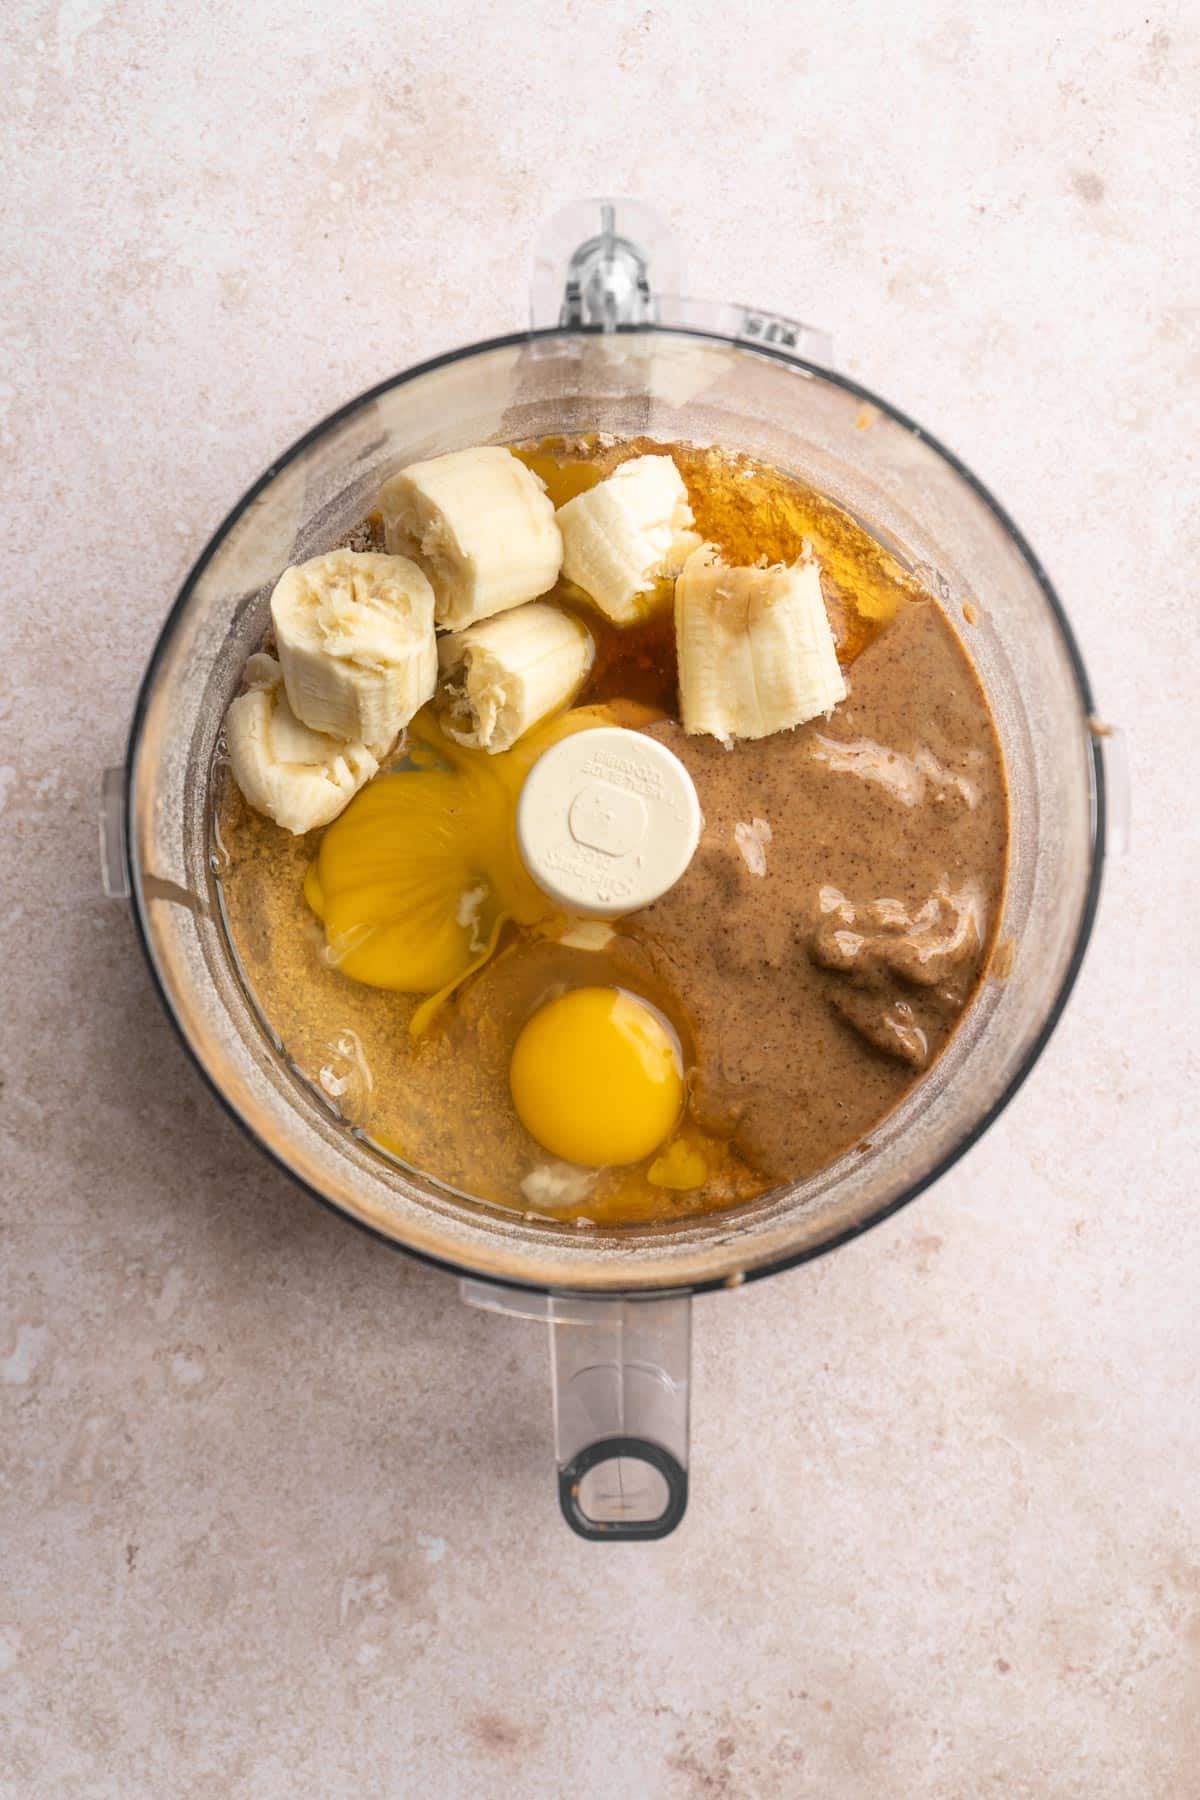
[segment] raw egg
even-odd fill
[[[440,998],[488,959],[507,920],[530,926],[552,915],[553,906],[524,869],[515,840],[515,806],[524,777],[541,750],[569,733],[612,722],[608,708],[583,708],[544,721],[511,750],[494,756],[455,744],[444,736],[427,710],[410,726],[410,768],[371,780],[327,831],[305,882],[305,898],[325,927],[327,961],[351,979],[377,987]],[[413,1031],[427,1023],[425,1008],[414,1014]]]
[[[515,1043],[510,1066],[511,1093],[520,1121],[543,1148],[563,1160],[588,1167],[633,1164],[654,1152],[671,1133],[683,1104],[682,1058],[676,1037],[655,1009],[619,987],[575,988],[544,1004],[523,1027]]]

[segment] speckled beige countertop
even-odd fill
[[[1197,306],[1195,252],[1197,12],[1177,2],[973,6],[959,0],[845,6],[358,4],[10,0],[4,19],[2,711],[3,1177],[0,1271],[0,1794],[11,1796],[663,1796],[1186,1797],[1200,1792],[1200,1212],[1197,1201],[1195,655]],[[1103,709],[1132,734],[1135,852],[1110,870],[1099,929],[1071,1010],[1031,1082],[982,1144],[920,1203],[830,1260],[697,1307],[693,1508],[670,1542],[609,1550],[574,1540],[555,1510],[543,1333],[461,1309],[450,1280],[404,1261],[312,1206],[255,1152],[203,1091],[153,998],[124,908],[100,897],[94,819],[100,769],[118,760],[137,678],[175,588],[216,521],[276,451],[332,406],[399,366],[522,322],[532,242],[545,215],[579,194],[613,190],[659,204],[687,244],[691,290],[799,313],[833,329],[842,366],[933,427],[997,489],[1043,554],[1073,615]]]

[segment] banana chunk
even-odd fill
[[[810,560],[790,566],[728,568],[713,547],[705,544],[686,560],[675,587],[675,613],[682,722],[688,734],[708,733],[727,743],[736,738],[759,739],[829,712],[847,696],[823,599],[818,565]]]
[[[418,565],[403,557],[341,549],[285,570],[272,594],[271,612],[288,703],[296,717],[315,732],[369,746],[377,758],[386,756],[399,731],[434,694],[437,664],[433,617],[435,596],[428,580]]]
[[[497,753],[507,749],[535,724],[570,701],[590,668],[594,654],[593,639],[582,623],[553,605],[536,601],[441,638],[438,647],[443,683],[439,717],[446,734],[459,743]]]
[[[288,702],[278,661],[260,653],[250,659],[245,672],[251,688],[233,700],[224,719],[227,748],[234,780],[249,805],[297,836],[333,821],[378,769],[378,761],[365,744],[344,742],[314,731],[297,719]]]
[[[441,628],[458,629],[530,601],[549,590],[558,579],[562,558],[562,541],[553,508],[540,478],[504,447],[476,447],[410,465],[384,484],[378,498],[388,550],[416,559],[428,572],[436,595],[435,619]]]
[[[674,575],[699,543],[685,485],[671,456],[646,454],[619,465],[609,477],[565,503],[556,513],[563,540],[563,571],[613,623],[622,626],[636,622],[645,613],[645,597],[660,577]]]

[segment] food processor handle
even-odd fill
[[[826,331],[773,312],[738,304],[694,299],[683,294],[683,269],[675,237],[665,220],[652,208],[631,198],[606,198],[577,201],[553,215],[543,228],[535,255],[530,300],[533,327],[566,326],[612,331],[654,325],[689,329],[784,352],[793,358],[822,367],[833,366],[832,340]]]
[[[544,1319],[549,1323],[559,1504],[569,1525],[583,1538],[606,1541],[657,1539],[668,1535],[682,1521],[688,1498],[691,1302],[689,1294],[613,1299],[533,1294],[470,1278],[461,1283],[462,1299],[473,1306],[518,1317]]]

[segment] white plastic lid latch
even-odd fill
[[[598,726],[563,739],[542,754],[524,781],[516,815],[520,851],[530,875],[550,897],[572,912],[599,917],[623,916],[649,905],[671,889],[687,869],[699,841],[702,817],[693,781],[681,761],[657,740],[627,729]]]

